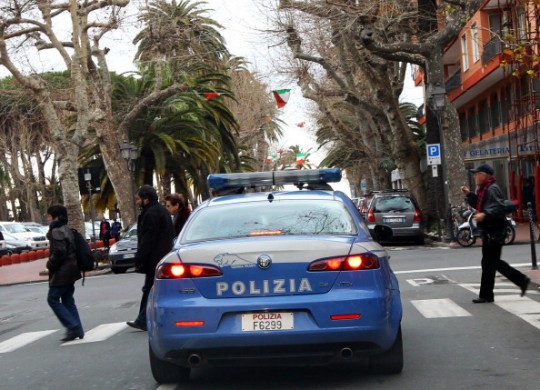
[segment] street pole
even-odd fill
[[[438,130],[441,148],[442,175],[443,183],[444,202],[446,209],[446,216],[447,234],[445,239],[452,242],[456,240],[453,233],[452,222],[451,205],[449,201],[448,174],[446,155],[446,144],[444,136],[443,125],[446,125],[445,116],[444,117],[446,102],[446,89],[439,84],[437,84],[433,90],[430,98],[431,104],[434,109],[437,118]]]
[[[87,170],[87,171],[84,175],[84,180],[86,181],[86,185],[88,190],[89,197],[90,215],[92,230],[91,242],[93,243],[92,248],[93,251],[95,251],[96,237],[95,230],[94,217],[93,202],[92,195],[91,174],[89,170]],[[97,260],[96,258],[96,268],[98,267]]]
[[[537,261],[535,243],[534,231],[533,230],[534,219],[533,214],[532,204],[533,203],[529,202],[527,204],[527,208],[529,220],[530,240],[531,249],[532,267],[533,270],[538,270]]]

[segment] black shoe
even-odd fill
[[[132,328],[138,329],[143,331],[147,331],[147,329],[146,325],[144,325],[137,321],[129,321],[125,323]]]
[[[67,331],[64,338],[60,341],[66,342],[71,341],[77,339],[77,338],[82,339],[84,338],[84,331],[79,327],[80,328],[68,329]]]
[[[527,290],[530,283],[530,278],[527,277],[523,282],[520,287],[521,289],[521,296],[522,298],[525,294]]]
[[[487,299],[479,297],[472,300],[472,302],[476,304],[479,303],[492,303],[495,301],[492,299]]]

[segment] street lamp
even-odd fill
[[[133,191],[132,201],[132,205],[134,213],[134,217],[137,218],[137,213],[135,199],[135,181],[134,177],[135,167],[135,161],[138,157],[138,150],[136,146],[131,143],[124,141],[122,141],[119,146],[120,148],[121,154],[123,158],[127,163],[128,170],[130,173],[130,178]]]
[[[438,83],[433,88],[430,98],[429,98],[431,106],[434,109],[438,124],[438,129],[441,148],[440,152],[441,156],[444,198],[446,207],[447,239],[454,242],[455,240],[452,224],[451,204],[449,202],[448,175],[446,164],[446,151],[443,127],[442,129],[445,108],[446,104],[446,89]]]

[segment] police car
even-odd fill
[[[200,205],[193,213],[177,239],[173,251],[162,259],[156,270],[155,284],[150,294],[147,309],[150,365],[154,377],[159,383],[187,381],[192,367],[228,365],[316,365],[340,362],[368,362],[373,372],[392,374],[402,372],[403,354],[401,329],[402,309],[398,282],[390,267],[388,254],[372,237],[351,200],[342,192],[316,188],[329,188],[327,183],[339,181],[342,177],[339,169],[308,170],[209,175],[208,184],[213,190],[232,194],[211,198]],[[242,188],[267,187],[264,192],[242,193]],[[287,184],[293,184],[305,190],[276,191]],[[391,234],[390,229],[381,227],[379,234]]]

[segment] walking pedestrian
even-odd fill
[[[191,214],[191,210],[185,201],[183,195],[176,193],[166,195],[165,200],[165,206],[170,214],[173,216],[173,223],[175,231],[175,237],[178,236],[190,214]]]
[[[477,223],[482,240],[482,258],[481,262],[482,272],[479,297],[472,300],[473,303],[489,303],[494,302],[494,293],[495,275],[497,271],[511,281],[521,289],[521,296],[524,296],[530,282],[528,277],[501,259],[502,247],[504,243],[506,224],[504,208],[504,198],[501,190],[496,181],[493,168],[487,164],[482,164],[471,171],[474,175],[474,180],[477,187],[476,193],[471,192],[467,186],[462,186],[461,190],[466,196],[468,203],[477,210],[473,218]]]
[[[136,203],[142,210],[138,218],[137,227],[138,245],[135,257],[135,268],[136,272],[145,273],[145,281],[142,290],[142,296],[138,316],[134,321],[128,321],[127,325],[140,330],[147,331],[146,316],[146,309],[149,293],[154,283],[155,269],[160,259],[171,250],[173,245],[174,230],[171,218],[165,207],[158,202],[158,198],[156,190],[151,185],[143,185],[138,190],[136,196]]]
[[[116,242],[119,241],[120,237],[120,233],[122,228],[122,224],[116,219],[114,219],[114,221],[111,226],[111,230],[110,231],[112,238],[114,238]]]
[[[75,287],[74,285],[77,280],[81,279],[81,273],[77,265],[75,250],[75,242],[72,230],[67,225],[68,221],[67,210],[63,205],[53,205],[47,209],[47,217],[49,224],[49,229],[47,236],[50,242],[49,257],[46,267],[49,272],[49,289],[47,299],[49,305],[59,320],[66,329],[66,333],[62,341],[66,342],[78,338],[82,339],[84,336],[84,332],[74,298]]]

